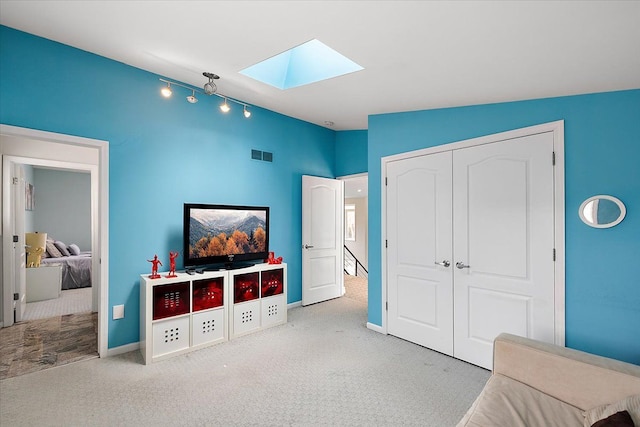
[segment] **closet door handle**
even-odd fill
[[[448,267],[450,266],[450,262],[448,260],[444,260],[441,262],[435,262],[436,265],[439,265],[444,267]]]
[[[465,265],[465,264],[461,262],[457,262],[456,265],[457,268],[459,269],[470,268],[470,266],[469,265]]]
[[[315,247],[313,245],[309,245],[305,244],[304,247],[304,249],[308,249],[313,248]]]

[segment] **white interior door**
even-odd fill
[[[491,370],[493,341],[498,334],[505,332],[554,343],[554,183],[552,159],[553,145],[553,132],[549,132],[453,151],[454,261],[455,315],[454,356]]]
[[[302,176],[302,270],[303,274],[302,289],[302,305],[307,305],[342,296],[344,292],[343,279],[343,187],[344,183],[338,180],[309,176]]]
[[[387,196],[388,333],[449,355],[453,355],[453,314],[452,265],[452,152],[445,152],[391,162],[387,166]]]
[[[13,245],[13,261],[14,293],[18,294],[18,299],[15,303],[15,321],[20,322],[24,316],[26,309],[26,274],[25,229],[25,179],[23,166],[12,162],[11,164],[12,174],[12,198],[13,214],[11,219],[12,233],[16,241]]]

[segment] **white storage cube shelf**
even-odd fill
[[[229,324],[230,328],[229,338],[234,338],[285,323],[287,319],[287,264],[261,264],[255,266],[229,272],[230,299],[232,314],[232,320]]]
[[[237,270],[205,272],[195,274],[177,273],[175,278],[167,278],[164,272],[159,279],[151,279],[146,275],[141,275],[140,286],[140,348],[145,364],[157,361],[226,341],[231,338],[241,336],[287,322],[287,277],[286,264],[269,264],[265,263]]]

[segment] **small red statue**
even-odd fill
[[[162,277],[158,274],[158,265],[162,266],[162,262],[158,259],[157,254],[156,254],[152,260],[147,260],[147,261],[152,263],[152,273],[149,277],[149,278],[154,279]]]
[[[274,252],[269,252],[269,253],[267,261],[268,264],[281,264],[283,260],[283,257],[281,257],[275,258]]]
[[[164,277],[169,278],[178,277],[175,273],[176,265],[176,261],[175,261],[179,254],[178,252],[174,252],[170,251],[169,255],[170,261],[170,269],[169,274]]]

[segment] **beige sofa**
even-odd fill
[[[457,427],[514,427],[591,426],[596,422],[624,409],[629,412],[636,427],[640,427],[640,366],[614,360],[509,334],[502,334],[496,338],[494,346],[494,365],[492,375],[479,396]]]

